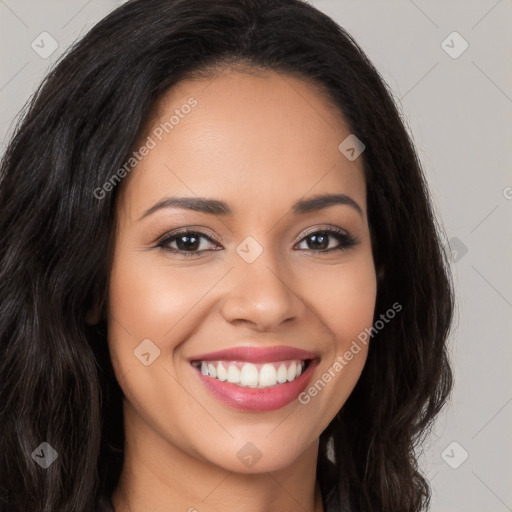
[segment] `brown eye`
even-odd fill
[[[357,244],[357,240],[344,231],[342,230],[326,229],[324,230],[320,230],[309,234],[300,241],[308,246],[305,249],[315,253],[325,253],[337,250],[345,250]],[[337,240],[338,244],[334,243],[334,247],[332,240]]]
[[[157,247],[169,252],[186,256],[196,256],[205,251],[210,250],[219,250],[217,249],[211,249],[211,244],[217,245],[211,238],[202,232],[192,231],[182,231],[166,237],[157,244]],[[176,247],[172,247],[171,244],[175,244]]]

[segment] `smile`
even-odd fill
[[[306,388],[320,360],[318,354],[300,349],[284,346],[260,347],[247,347],[241,346],[210,353],[197,355],[188,359],[200,381],[213,396],[229,407],[252,412],[272,411],[283,407],[295,401],[300,393]]]
[[[300,376],[303,371],[310,360],[293,360],[280,362],[254,363],[235,361],[197,361],[192,364],[197,368],[200,368],[202,374],[216,379],[222,382],[224,381],[244,387],[257,388],[267,388],[293,381]]]

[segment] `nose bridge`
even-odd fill
[[[243,320],[256,325],[261,329],[267,329],[275,327],[284,321],[299,315],[303,305],[290,282],[290,273],[287,269],[286,259],[273,250],[256,245],[255,240],[246,240],[238,246],[235,258],[231,284],[223,308],[223,313],[226,319],[231,322],[239,320]]]

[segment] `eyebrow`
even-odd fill
[[[161,200],[145,211],[139,219],[139,221],[160,209],[167,208],[176,207],[213,215],[229,216],[233,214],[232,210],[227,203],[218,200],[198,197],[168,197]],[[293,205],[291,210],[295,214],[303,214],[323,209],[335,205],[346,205],[351,207],[357,211],[362,218],[363,214],[362,209],[356,201],[349,196],[342,194],[325,194],[306,199],[300,200]]]

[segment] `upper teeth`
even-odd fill
[[[251,363],[219,361],[204,361],[200,362],[200,367],[203,374],[217,379],[221,381],[225,381],[247,387],[256,387],[260,388],[273,386],[295,380],[302,372],[305,365],[305,361],[297,360],[272,363],[256,364]]]

